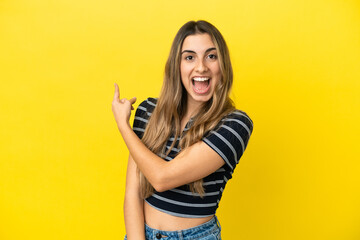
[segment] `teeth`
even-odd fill
[[[196,77],[192,79],[195,81],[206,81],[210,79],[206,77],[205,77]]]

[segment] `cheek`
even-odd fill
[[[215,63],[217,64],[214,64],[214,72],[219,75],[221,75],[221,72],[219,63]]]
[[[190,66],[185,65],[187,64],[181,64],[180,67],[180,76],[181,74],[182,78],[184,78],[188,77],[189,74],[191,69]]]
[[[215,77],[213,83],[215,85],[221,84],[220,81],[221,83],[222,73],[221,75],[221,70],[219,64],[214,64],[213,69],[212,67],[212,71]]]
[[[181,63],[180,68],[180,73],[181,81],[184,86],[186,86],[186,70],[185,70],[183,65]]]
[[[180,74],[183,75],[185,70],[185,67],[183,63],[181,63],[180,66]]]
[[[221,78],[221,71],[220,66],[219,64],[216,64],[212,65],[212,72],[217,78]]]

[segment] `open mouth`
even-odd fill
[[[193,89],[195,92],[196,93],[200,94],[204,94],[208,92],[210,88],[210,84],[211,78],[207,77],[195,77],[191,79],[193,80],[192,81]]]

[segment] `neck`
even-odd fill
[[[184,118],[188,118],[189,119],[197,114],[202,105],[202,103],[195,102],[191,102],[188,98],[186,111],[184,117]]]
[[[191,102],[191,100],[190,99],[186,99],[188,100],[187,102],[185,114],[183,116],[181,120],[181,129],[185,129],[184,128],[186,124],[190,119],[190,118],[195,116],[198,112],[202,104],[197,102]]]

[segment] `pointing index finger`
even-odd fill
[[[120,96],[119,92],[119,88],[117,84],[118,83],[114,83],[115,88],[114,99],[115,100],[119,101]]]

